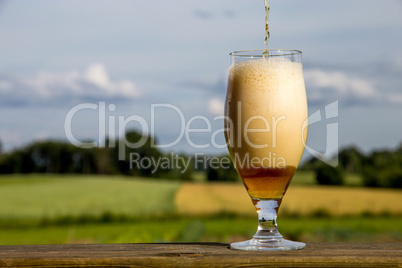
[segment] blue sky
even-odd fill
[[[222,121],[212,119],[222,114],[230,51],[263,48],[264,34],[264,0],[236,0],[204,1],[172,0],[166,1],[154,0],[108,1],[104,0],[66,1],[37,0],[33,1],[0,1],[0,139],[5,149],[22,146],[34,140],[50,138],[66,139],[64,125],[66,116],[71,108],[81,103],[99,104],[100,100],[115,106],[114,111],[106,110],[106,119],[138,115],[151,125],[151,105],[161,103],[173,105],[182,111],[186,124],[193,116],[204,116],[211,120],[211,132],[202,134],[192,134],[191,139],[196,144],[211,144],[211,133],[222,128]],[[329,122],[338,123],[340,147],[355,145],[367,152],[379,148],[392,148],[402,143],[402,15],[402,0],[375,1],[371,0],[337,1],[302,0],[296,1],[271,0],[270,26],[271,30],[270,48],[302,49],[305,77],[310,114],[337,100],[339,116]],[[179,114],[167,107],[155,110],[154,133],[160,144],[167,144],[177,139],[181,122]],[[73,119],[73,133],[79,139],[99,139],[98,111],[88,109],[77,114]],[[310,128],[308,145],[323,152],[326,142],[326,122],[321,122]],[[196,152],[225,153],[227,149],[210,146],[204,149],[193,148],[184,135],[177,145],[168,149],[179,152]],[[195,120],[192,126],[205,127],[205,121]],[[142,128],[138,122],[131,122],[126,128]],[[220,132],[215,140],[223,145],[223,137]]]

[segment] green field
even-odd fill
[[[20,176],[7,176],[0,179],[0,222],[8,219],[15,220],[36,220],[66,216],[78,217],[83,216],[100,216],[105,213],[141,216],[163,215],[169,213],[173,213],[175,208],[173,201],[175,193],[180,185],[178,182],[142,178],[130,179],[126,177],[81,176],[56,176],[30,175]]]
[[[132,178],[120,176],[26,175],[0,176],[0,244],[98,243],[213,241],[230,242],[248,238],[256,231],[256,221],[252,206],[241,184],[231,183],[183,183],[172,181],[143,178]],[[296,179],[288,193],[294,197],[286,197],[284,204],[288,203],[288,209],[296,209],[309,199],[324,206],[327,210],[328,214],[290,213],[280,213],[279,226],[281,233],[290,238],[307,242],[316,241],[391,242],[402,241],[401,191],[388,189],[367,189],[356,187],[329,187],[311,186],[311,175],[304,173],[302,178]],[[332,205],[337,196],[347,200],[346,204],[356,208],[353,215],[343,216],[337,212],[341,206]],[[369,206],[373,211],[353,205],[371,199],[376,201],[376,206]],[[188,213],[187,207],[200,209],[208,213]],[[394,209],[385,213],[378,213],[383,205]],[[321,193],[318,201],[312,198]],[[246,209],[247,213],[237,210]]]
[[[19,228],[0,228],[0,245],[29,244],[52,244],[75,243],[141,243],[164,242],[231,242],[249,238],[256,232],[256,219],[247,217],[231,217],[227,217],[160,219],[127,222],[123,223],[107,223],[41,227]],[[402,242],[402,217],[378,217],[374,218],[352,217],[350,218],[335,218],[331,219],[321,218],[287,218],[279,219],[279,230],[286,238],[308,242]]]

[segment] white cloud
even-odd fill
[[[342,71],[327,71],[319,69],[306,69],[304,74],[308,96],[311,101],[323,103],[328,101],[340,100],[340,103],[377,103],[386,99],[382,98],[371,81],[357,77],[352,76]]]
[[[104,88],[108,87],[110,83],[108,74],[107,73],[105,68],[103,64],[97,63],[93,63],[95,64],[90,65],[86,72],[84,77],[89,81],[96,85],[97,85],[102,88]]]
[[[210,99],[208,103],[208,111],[213,114],[216,115],[223,115],[224,113],[224,102],[217,98],[212,98],[214,99]]]
[[[358,78],[351,77],[340,71],[326,71],[318,69],[305,70],[304,74],[305,80],[311,85],[316,88],[331,87],[339,93],[343,95],[351,94],[356,95],[363,97],[372,97],[376,95],[376,91],[372,84],[365,80]]]
[[[0,76],[0,101],[3,105],[30,104],[61,101],[66,102],[73,100],[97,99],[101,100],[110,99],[136,99],[142,95],[133,82],[129,80],[111,81],[104,65],[99,63],[94,63],[89,66],[85,72],[72,71],[61,73],[48,72],[42,71],[35,76],[30,78],[13,78],[5,76]]]
[[[398,104],[402,104],[402,94],[398,93],[394,93],[396,94],[391,94],[387,96],[388,101],[392,103]]]
[[[133,82],[127,80],[123,80],[119,82],[115,83],[111,82],[105,68],[105,66],[99,63],[95,63],[90,65],[86,72],[84,76],[87,81],[96,85],[107,93],[112,95],[117,94],[127,97],[131,98],[135,98],[140,96],[141,94],[136,88]]]
[[[78,82],[81,80],[81,75],[75,71],[61,74],[42,71],[32,78],[27,78],[20,80],[25,87],[26,94],[30,93],[37,96],[39,98],[49,98],[54,97],[61,94],[70,92],[71,95],[77,95],[82,94],[82,89]],[[14,86],[14,90],[18,91],[18,90],[22,91],[22,87]],[[30,92],[26,92],[29,90]]]

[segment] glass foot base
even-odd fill
[[[254,251],[271,251],[294,250],[298,250],[303,248],[307,245],[306,244],[301,242],[296,242],[288,240],[282,239],[276,241],[264,242],[258,242],[258,240],[252,239],[247,241],[231,243],[230,245],[231,249],[241,250]]]

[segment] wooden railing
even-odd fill
[[[0,246],[0,267],[191,267],[263,267],[402,267],[402,243],[309,243],[305,249],[296,251],[256,252],[237,251],[229,249],[228,244],[218,243],[181,243],[179,244],[84,244],[48,245]]]

